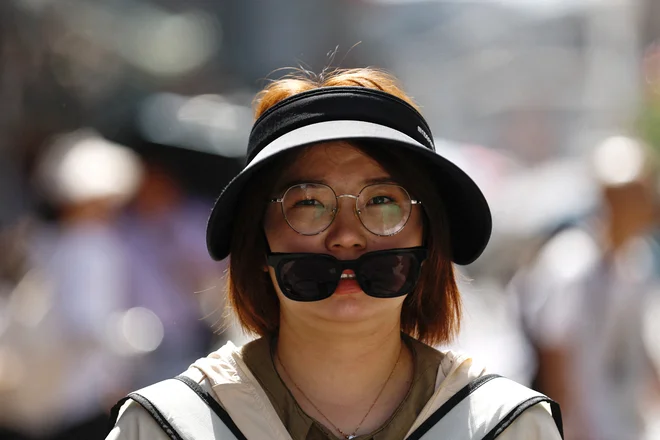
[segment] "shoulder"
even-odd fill
[[[105,440],[169,439],[164,430],[154,417],[144,406],[134,399],[128,399],[120,408],[113,429]],[[167,403],[167,399],[163,402],[158,396],[173,394],[177,395],[179,391],[176,387],[171,389],[172,383],[182,385],[178,380],[166,380],[138,390],[134,392],[146,399],[145,404],[152,404],[156,401],[161,402],[155,405],[159,414],[163,409],[162,404],[171,409],[171,404]],[[199,384],[202,390],[213,396],[213,389],[208,379],[200,372],[191,368],[181,375]]]
[[[436,413],[445,410],[451,402],[459,402],[458,396],[470,396],[478,388],[483,388],[476,394],[482,397],[470,397],[468,404],[448,419],[452,419],[466,410],[465,416],[475,424],[474,429],[482,425],[496,426],[502,415],[509,414],[510,410],[516,407],[523,401],[541,395],[530,389],[513,381],[503,378],[493,381],[483,365],[465,353],[448,350],[439,351],[414,341],[416,349],[421,348],[421,352],[428,356],[440,359],[436,382],[436,390],[411,429],[411,433]],[[497,439],[510,440],[520,440],[524,439],[541,440],[562,439],[555,424],[549,404],[539,403],[524,410],[502,433]],[[478,408],[477,414],[471,414]],[[475,384],[489,384],[484,386]]]
[[[463,352],[447,349],[447,347],[433,347],[426,344],[409,335],[401,333],[404,340],[419,359],[419,364],[437,368],[436,383],[435,382],[436,393],[442,389],[447,388],[449,392],[443,394],[447,394],[446,398],[450,397],[456,391],[466,385],[471,381],[486,374],[486,368],[478,361],[471,356]]]
[[[428,345],[409,335],[402,333],[402,338],[415,354],[428,363],[439,365],[439,378],[443,379],[457,372],[465,374],[472,378],[484,374],[485,370],[482,366],[478,365],[472,357],[463,352],[452,350],[442,346],[434,347]]]
[[[436,385],[436,390],[441,391],[444,389],[443,395],[447,393],[451,395],[468,384],[472,381],[487,374],[487,370],[484,364],[477,359],[464,352],[452,350],[441,350],[440,352],[442,357],[438,371]]]
[[[135,400],[129,399],[120,408],[114,426],[105,440],[144,440],[148,439],[161,440],[170,439],[148,410]],[[229,343],[220,349],[197,361],[181,375],[187,377],[198,383],[203,390],[215,397],[213,386],[219,382],[236,382],[234,356],[240,356],[240,349]],[[148,395],[155,389],[160,389],[167,381],[163,381],[135,391],[135,393]]]
[[[120,410],[118,418],[112,430],[106,438],[106,440],[144,440],[148,439],[159,440],[168,440],[167,435],[158,425],[151,415],[140,405],[134,401],[130,400],[123,404]]]
[[[540,403],[523,412],[498,438],[498,440],[561,440],[561,436],[551,414],[549,406],[545,403]]]
[[[196,361],[182,374],[197,383],[224,409],[232,413],[235,408],[241,413],[247,412],[251,407],[246,401],[247,397],[252,396],[256,383],[243,361],[243,354],[245,347],[236,347],[230,341],[223,347]],[[114,427],[105,440],[136,440],[153,439],[157,440],[169,438],[153,417],[144,407],[134,400],[129,400],[120,407]],[[148,394],[164,383],[160,382],[135,392],[139,394]],[[241,414],[231,414],[235,421],[242,420]]]
[[[546,397],[530,389],[505,378],[488,375],[471,382],[465,387],[458,389],[452,386],[444,386],[439,389],[441,394],[450,395],[449,400],[436,394],[434,403],[423,410],[410,432],[420,429],[423,434],[429,429],[430,438],[441,434],[450,438],[466,438],[467,433],[475,438],[489,437],[494,434],[499,434],[497,438],[503,440],[560,440],[561,436],[549,403],[545,401]]]

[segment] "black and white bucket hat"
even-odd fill
[[[491,213],[485,197],[472,179],[458,167],[436,152],[431,132],[422,115],[406,102],[388,93],[362,87],[324,87],[301,93],[279,102],[262,114],[254,124],[249,139],[247,153],[247,165],[224,189],[215,203],[207,226],[207,247],[212,258],[218,261],[229,256],[235,209],[246,184],[275,158],[284,152],[322,142],[341,140],[380,140],[387,143],[390,148],[400,148],[411,155],[416,155],[426,162],[447,211],[453,263],[463,265],[470,264],[480,256],[489,241],[492,227]]]

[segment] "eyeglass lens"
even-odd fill
[[[395,184],[376,184],[365,187],[360,193],[356,201],[356,210],[360,220],[366,229],[375,234],[385,236],[396,234],[404,227],[410,216],[412,203],[409,195],[405,189]],[[287,222],[296,231],[305,235],[313,235],[321,232],[328,228],[334,219],[338,209],[338,200],[336,195],[330,187],[322,184],[300,184],[289,188],[282,198],[282,211]]]

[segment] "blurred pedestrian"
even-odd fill
[[[120,348],[119,331],[113,331],[113,319],[125,309],[128,287],[126,254],[115,224],[119,211],[135,192],[141,171],[137,157],[126,148],[106,141],[91,131],[83,130],[58,137],[41,157],[37,174],[40,191],[57,212],[57,224],[35,222],[25,237],[25,272],[10,293],[4,308],[4,324],[0,336],[0,362],[4,387],[0,387],[0,423],[28,436],[43,439],[98,438],[105,432],[110,402],[126,391],[130,383],[129,360]]]
[[[122,218],[120,230],[127,250],[129,265],[129,301],[133,307],[142,307],[153,312],[163,327],[163,336],[159,345],[140,358],[140,367],[135,371],[134,386],[141,387],[172,376],[188,367],[190,361],[206,354],[211,349],[214,328],[219,331],[228,328],[223,314],[225,291],[221,284],[226,265],[216,263],[209,259],[204,243],[204,237],[208,212],[212,203],[192,197],[186,193],[172,172],[154,158],[148,157],[143,161],[145,171],[140,187],[133,202]]]
[[[561,230],[543,246],[534,262],[517,275],[513,285],[519,292],[525,305],[526,323],[539,350],[539,388],[562,403],[565,414],[567,437],[586,440],[645,439],[648,410],[657,407],[659,395],[657,372],[652,362],[644,336],[647,306],[660,287],[654,260],[657,246],[652,237],[657,221],[657,167],[654,156],[636,139],[618,136],[607,139],[595,149],[593,157],[594,175],[602,188],[603,210],[598,215]]]

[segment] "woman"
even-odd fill
[[[449,341],[458,329],[461,312],[452,263],[469,264],[481,254],[491,234],[491,216],[484,196],[468,176],[434,151],[431,133],[421,114],[391,76],[371,69],[338,71],[324,79],[289,78],[273,82],[256,97],[256,120],[248,145],[248,166],[224,189],[212,212],[207,231],[207,243],[211,256],[218,261],[230,255],[229,302],[244,329],[261,337],[238,349],[231,344],[194,363],[181,377],[142,390],[117,406],[120,415],[108,439],[225,438],[272,439],[359,439],[450,438],[559,439],[561,427],[557,406],[551,415],[548,399],[513,383],[488,376],[470,358],[450,352],[438,352],[429,346]]]

